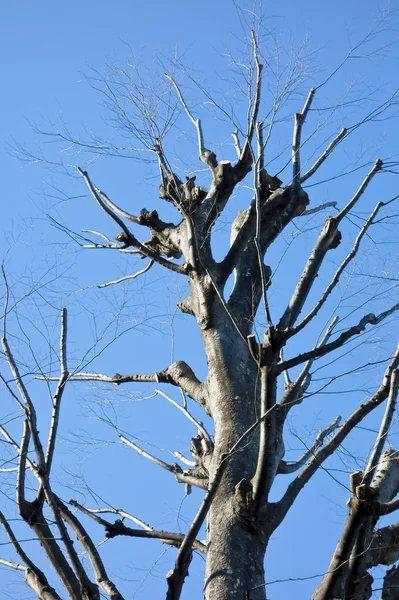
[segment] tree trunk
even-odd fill
[[[259,430],[255,430],[230,459],[208,516],[207,529],[208,548],[204,591],[206,600],[245,600],[261,600],[265,599],[264,576],[264,561],[267,539],[264,529],[256,526],[256,522],[249,510],[252,493],[251,481],[256,469],[259,440]],[[230,451],[234,444],[254,423],[259,416],[259,392],[257,367],[248,350],[248,345],[243,342],[223,309],[219,310],[212,309],[213,327],[203,331],[203,338],[208,360],[209,373],[207,381],[210,407],[215,424],[215,445],[211,471],[217,467],[221,455]],[[242,482],[248,496],[238,493]],[[210,472],[210,481],[214,475]]]
[[[264,559],[266,548],[266,538],[253,526],[247,526],[235,511],[226,489],[222,488],[213,502],[208,521],[208,550],[204,591],[206,600],[262,600],[266,599],[264,581]]]

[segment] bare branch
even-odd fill
[[[252,113],[249,120],[247,133],[243,148],[242,149],[238,163],[245,165],[253,161],[252,141],[256,126],[261,98],[261,89],[263,65],[259,61],[258,41],[254,31],[251,31],[253,50],[253,55],[256,67],[256,73],[255,92],[253,102]]]
[[[328,251],[335,248],[339,245],[341,238],[341,234],[338,229],[338,226],[341,221],[354,206],[364,192],[367,187],[374,176],[382,167],[382,161],[378,159],[364,180],[356,193],[343,209],[339,213],[336,217],[329,217],[326,221],[324,226],[312,250],[287,308],[280,320],[278,327],[280,329],[288,328],[293,326],[300,313],[309,294],[321,266]]]
[[[341,417],[338,415],[330,425],[319,433],[315,441],[309,449],[296,461],[292,463],[288,463],[285,461],[281,461],[278,470],[278,474],[289,474],[293,473],[305,465],[308,461],[323,444],[325,438],[329,435],[340,425]]]
[[[377,467],[380,461],[382,453],[395,411],[398,393],[399,375],[398,370],[394,370],[392,374],[388,399],[384,415],[380,425],[380,429],[366,467],[363,478],[362,483],[366,485],[370,485],[373,479],[375,470]]]
[[[136,224],[142,225],[142,222],[140,218],[129,213],[125,211],[112,202],[108,196],[104,192],[97,188],[94,189],[104,202],[112,211],[121,217],[126,219]]]
[[[122,220],[108,205],[103,199],[93,185],[86,171],[78,168],[78,171],[85,180],[88,187],[93,197],[100,206],[121,228],[123,233],[118,237],[121,237],[124,245],[121,247],[115,246],[116,248],[123,249],[129,246],[134,246],[142,254],[168,269],[181,274],[186,274],[186,270],[185,266],[176,264],[165,259],[157,253],[141,243],[130,231]],[[110,247],[108,246],[94,245],[93,247]]]
[[[97,584],[111,600],[124,600],[123,597],[117,589],[114,583],[109,578],[99,553],[91,538],[77,518],[59,498],[57,498],[57,504],[59,507],[63,518],[74,532],[78,540],[86,552],[91,563],[95,574]]]
[[[27,421],[37,457],[38,465],[28,462],[44,493],[41,500],[45,498],[53,515],[55,523],[58,528],[62,540],[65,546],[80,583],[84,589],[91,589],[92,584],[88,579],[74,548],[67,529],[56,506],[54,497],[48,480],[45,456],[39,435],[36,413],[34,406],[24,384],[6,338],[2,337],[2,344],[4,353],[26,408]],[[72,594],[76,593],[77,585],[75,575],[62,554],[43,516],[43,522],[36,525],[40,528],[48,529],[48,538],[42,542],[48,555],[65,586]],[[61,340],[62,349],[61,356],[61,370],[65,364],[65,335],[62,333]],[[20,449],[1,426],[0,430],[19,453]],[[23,482],[21,486],[19,493],[23,494]],[[22,474],[18,480],[22,482]],[[23,514],[25,520],[30,520]],[[37,510],[38,510],[41,503],[38,503]],[[35,524],[30,525],[33,529]]]
[[[311,383],[311,377],[309,374],[311,367],[314,361],[314,357],[307,361],[295,382],[288,385],[285,393],[280,401],[280,405],[285,407],[287,411],[297,404],[301,403],[304,393]],[[331,336],[339,320],[337,316],[335,316],[320,341],[316,346],[316,348],[323,347]],[[283,372],[287,374],[287,371]]]
[[[150,260],[150,261],[147,266],[143,269],[139,271],[134,274],[122,277],[122,278],[108,282],[104,284],[101,284],[96,287],[100,288],[104,288],[132,279],[134,279],[141,275],[145,273],[153,266],[154,262],[154,260]]]
[[[9,567],[15,570],[18,570],[26,572],[26,567],[23,565],[9,561],[5,559],[0,558],[0,563],[1,565]]]
[[[281,330],[289,328],[293,326],[301,311],[317,276],[325,256],[330,249],[336,248],[339,244],[341,239],[341,235],[337,227],[337,221],[335,217],[329,217],[326,221],[324,226],[318,237],[311,252],[288,305],[278,324],[278,329]]]
[[[195,467],[196,463],[195,461],[187,459],[183,454],[177,451],[173,452],[173,454],[176,458],[185,464],[190,467]]]
[[[111,209],[100,194],[98,189],[92,183],[87,172],[78,167],[77,169],[79,173],[84,179],[93,197],[99,205],[119,226],[123,231],[129,240],[132,235],[122,219]]]
[[[272,407],[276,405],[277,378],[273,369],[268,365],[260,365],[261,392],[260,407],[260,415],[269,414],[260,424],[259,447],[256,470],[252,480],[253,494],[253,509],[256,515],[263,507],[267,501],[271,485],[278,467],[279,457],[271,451],[271,446],[274,442],[277,428],[275,416],[274,412],[270,414]]]
[[[0,558],[0,563],[17,570],[25,571],[25,581],[32,590],[41,600],[62,600],[56,591],[49,585],[46,577],[42,571],[32,562],[22,548],[4,515],[0,511],[0,523],[4,528],[16,552],[26,566],[16,564]]]
[[[288,487],[286,492],[280,501],[274,505],[277,518],[276,526],[282,521],[300,492],[325,460],[335,451],[353,429],[357,425],[372,411],[385,400],[386,400],[391,390],[392,376],[399,363],[399,344],[386,371],[381,385],[375,394],[360,406],[348,417],[339,430],[315,455]]]
[[[145,530],[151,531],[154,529],[143,521],[121,509],[108,508],[100,509],[89,509],[85,507],[84,512],[86,515],[91,516],[95,521],[95,515],[102,514],[114,514],[118,515],[124,519],[130,520],[141,527]],[[76,507],[76,508],[80,508],[80,505],[74,501],[70,501],[70,504]],[[92,515],[87,514],[92,512]]]
[[[203,479],[198,478],[189,474],[184,473],[181,468],[177,463],[169,464],[154,456],[138,446],[119,432],[118,436],[121,441],[142,456],[175,475],[176,479],[179,483],[187,483],[203,489],[208,489],[208,481]]]
[[[346,216],[355,205],[364,192],[375,175],[377,173],[382,170],[383,163],[381,159],[377,159],[374,164],[372,168],[363,181],[356,193],[343,209],[339,213],[336,218],[338,224],[345,216]]]
[[[202,128],[200,119],[194,119],[176,82],[173,77],[165,73],[165,77],[171,82],[175,89],[178,95],[180,101],[186,113],[196,128],[197,132],[198,140],[199,156],[200,160],[206,164],[212,171],[217,167],[217,163],[215,154],[205,148],[204,144]]]
[[[39,466],[44,468],[45,464],[45,460],[44,453],[40,438],[38,434],[36,411],[26,388],[24,384],[18,368],[8,344],[6,337],[2,337],[2,345],[5,357],[7,361],[16,383],[25,406],[25,410],[27,415],[28,423],[34,446],[36,453]]]
[[[242,151],[239,140],[238,135],[238,130],[236,129],[232,134],[235,150],[236,148],[237,158],[239,159],[241,155]]]
[[[300,183],[303,183],[315,173],[333,151],[338,144],[340,143],[347,133],[347,129],[343,128],[338,134],[331,142],[326,149],[307,172],[300,178]]]
[[[69,375],[68,381],[95,381],[120,385],[124,383],[167,383],[181,388],[189,396],[207,410],[207,397],[208,393],[206,387],[198,379],[188,364],[183,361],[177,361],[163,371],[152,374],[132,374],[120,375],[118,373],[111,377],[104,374],[96,373],[77,372]],[[39,375],[35,379],[49,381],[56,381],[59,379],[51,376],[49,377]]]
[[[362,239],[373,222],[374,219],[380,209],[383,205],[383,203],[379,202],[374,209],[364,225],[363,226],[360,231],[351,250],[345,258],[335,273],[330,283],[319,299],[314,307],[297,326],[292,329],[291,334],[294,335],[303,329],[309,322],[319,311],[326,301],[328,297],[338,283],[341,275],[350,262],[351,262],[358,252]]]
[[[195,419],[187,409],[174,400],[169,396],[165,393],[158,389],[154,390],[166,399],[182,412],[197,428],[200,433],[202,434],[203,438],[207,440],[211,447],[214,446],[210,436],[206,430],[202,423]]]
[[[26,463],[29,462],[27,458],[30,438],[30,430],[27,419],[24,419],[23,432],[20,448],[18,450],[18,461],[17,484],[17,503],[20,514],[23,515],[26,504],[25,495],[26,467]]]
[[[52,400],[52,405],[53,405],[50,429],[45,460],[48,477],[50,474],[54,453],[59,421],[60,409],[62,396],[65,389],[65,385],[68,380],[69,374],[67,366],[67,311],[64,307],[61,312],[61,324],[60,347],[60,376],[58,385]]]
[[[317,347],[312,350],[303,353],[276,366],[277,372],[280,373],[285,370],[312,359],[318,358],[340,347],[351,338],[363,332],[368,324],[376,325],[395,312],[399,310],[399,302],[389,309],[376,316],[372,313],[366,315],[360,320],[358,324],[353,326],[344,332],[333,341],[321,347]]]
[[[304,105],[301,113],[295,113],[295,121],[292,148],[292,161],[293,173],[292,184],[294,189],[299,189],[301,181],[301,168],[300,161],[301,139],[302,127],[305,121],[313,100],[314,96],[316,92],[316,88],[311,88]]]
[[[336,208],[337,204],[337,202],[333,201],[331,202],[327,202],[315,207],[311,209],[304,210],[299,216],[307,216],[321,211],[326,209],[327,208]]]
[[[172,532],[158,531],[154,530],[140,521],[139,525],[144,526],[144,530],[140,529],[135,529],[125,526],[119,519],[115,523],[111,523],[104,519],[98,517],[98,513],[114,512],[124,518],[129,518],[137,523],[139,520],[118,509],[87,509],[74,500],[70,500],[70,504],[101,525],[106,529],[107,538],[111,538],[123,535],[130,537],[134,537],[150,539],[156,539],[164,543],[174,546],[179,547],[185,538],[184,534]],[[206,553],[206,546],[201,542],[196,539],[192,547],[202,553]]]

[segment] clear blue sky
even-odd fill
[[[49,359],[47,339],[57,334],[57,308],[69,306],[71,332],[69,349],[75,364],[106,326],[110,326],[89,358],[123,331],[130,330],[115,344],[87,368],[105,372],[154,372],[168,366],[172,351],[175,358],[185,358],[201,377],[206,372],[193,323],[174,316],[175,304],[185,291],[180,281],[157,271],[131,284],[101,291],[91,287],[139,269],[142,263],[114,255],[82,253],[63,234],[48,224],[47,213],[76,231],[97,228],[113,237],[113,228],[85,194],[83,184],[67,172],[45,163],[22,164],[12,151],[19,144],[54,161],[86,166],[92,155],[75,155],[67,143],[61,148],[36,133],[35,128],[51,131],[65,123],[72,135],[83,138],[90,130],[100,137],[121,136],[111,131],[99,96],[88,84],[87,75],[105,71],[107,64],[127,65],[132,55],[157,78],[169,57],[177,54],[215,94],[232,93],[225,74],[230,54],[240,51],[243,34],[238,14],[232,2],[149,1],[145,2],[72,1],[67,3],[33,2],[3,3],[0,12],[0,54],[2,81],[0,104],[2,203],[0,254],[4,255],[16,300],[40,280],[42,287],[20,307],[21,326],[30,336],[42,365]],[[108,504],[123,508],[159,528],[184,530],[201,497],[196,491],[182,503],[184,489],[169,475],[116,443],[115,427],[154,445],[153,452],[172,462],[161,449],[188,451],[189,436],[195,434],[161,398],[142,400],[152,389],[130,388],[126,392],[76,386],[70,389],[64,408],[56,471],[64,498],[76,497],[91,507]],[[366,431],[358,434],[327,472],[321,472],[303,494],[287,522],[273,537],[267,575],[267,581],[312,576],[324,571],[345,513],[347,472],[354,468],[353,451],[364,457],[370,440]],[[306,89],[323,81],[341,61],[350,47],[365,35],[377,13],[376,2],[351,0],[326,3],[283,0],[276,5],[264,3],[265,26],[279,38],[283,53],[309,39],[308,53],[309,76],[293,99],[292,111],[301,109]],[[321,110],[352,93],[370,97],[370,103],[362,102],[333,112],[331,126],[315,136],[314,149],[347,122],[351,125],[393,91],[398,62],[398,47],[394,45],[373,55],[365,56],[395,38],[391,25],[365,48],[321,92],[314,105]],[[117,539],[99,546],[112,576],[127,598],[148,599],[162,596],[165,589],[164,575],[173,563],[173,552],[153,541]],[[97,185],[130,211],[156,207],[167,212],[157,198],[157,184],[152,166],[134,160],[100,157],[90,168]],[[311,400],[299,420],[291,423],[300,438],[290,437],[291,458],[301,452],[317,430],[341,413],[345,414],[378,383],[383,367],[363,375],[355,398],[344,391],[354,383],[346,379],[333,395]],[[341,171],[343,167],[395,155],[398,132],[397,120],[370,125],[344,146],[334,169],[328,166],[322,176],[328,178]],[[197,116],[203,117],[207,143],[232,159],[231,124],[217,121],[207,101],[182,77]],[[313,206],[331,200],[343,202],[359,184],[367,169],[309,192]],[[312,229],[288,258],[290,267],[286,280],[271,292],[276,312],[290,290],[316,232]],[[178,122],[183,134],[170,141],[170,151],[176,153],[176,164],[183,174],[185,162],[189,173],[199,168],[190,139],[190,124],[182,120]],[[268,600],[308,599],[317,580],[270,585]],[[392,274],[395,256],[391,245],[369,246],[382,256],[364,255],[362,266],[368,273],[383,268]],[[29,598],[19,575],[1,568],[1,598]],[[393,195],[395,183],[381,178],[357,213],[363,217],[374,204]],[[378,359],[390,356],[392,341],[381,332],[382,341],[370,337],[357,365],[371,353]],[[199,597],[203,563],[199,557],[193,565],[184,598]],[[42,385],[31,383],[45,430],[49,404]],[[290,143],[291,122],[281,125],[281,136],[274,140],[269,159]],[[14,321],[21,350],[28,365],[34,362]],[[322,111],[310,116],[309,133],[324,119]],[[249,202],[244,189],[236,202],[239,208]],[[104,539],[99,528],[90,528],[97,543]],[[347,250],[357,229],[349,224]],[[341,313],[349,314],[352,302],[348,296]],[[25,548],[36,554],[39,545],[30,541]],[[279,170],[284,164],[284,156],[276,164]],[[12,500],[5,500],[7,508],[12,511]],[[12,487],[5,492],[13,498]],[[278,263],[278,252],[271,258]],[[327,534],[318,535],[322,526]]]

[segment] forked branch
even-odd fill
[[[192,485],[204,489],[208,489],[208,480],[196,477],[192,475],[185,473],[177,463],[170,464],[165,462],[146,451],[120,433],[117,435],[121,441],[142,456],[166,470],[174,474],[177,482]]]
[[[302,128],[312,103],[314,96],[316,92],[316,88],[311,88],[301,112],[295,114],[295,119],[292,148],[292,164],[293,172],[292,183],[294,190],[298,190],[301,182],[301,166],[300,162],[301,138]]]
[[[254,31],[251,31],[253,51],[253,56],[256,68],[256,73],[255,90],[253,100],[252,111],[249,119],[247,133],[237,166],[251,164],[253,161],[253,157],[252,142],[256,127],[261,99],[262,79],[263,64],[260,63],[259,58],[258,40]]]
[[[303,353],[291,359],[285,361],[277,366],[278,373],[298,365],[311,359],[315,359],[323,356],[341,347],[349,340],[353,337],[363,332],[370,323],[373,326],[378,324],[395,312],[399,310],[399,302],[377,316],[372,313],[366,315],[360,320],[358,324],[353,326],[339,335],[335,340],[324,345],[316,347],[312,350]]]
[[[205,148],[202,129],[201,120],[194,118],[185,101],[181,91],[174,78],[169,75],[165,73],[165,77],[171,82],[177,93],[180,101],[187,115],[196,128],[198,140],[199,157],[201,161],[205,163],[210,169],[212,172],[217,166],[216,155],[212,152]]]
[[[343,272],[351,261],[354,259],[359,249],[361,242],[367,231],[372,224],[376,215],[384,203],[379,202],[361,229],[351,250],[342,262],[336,271],[331,281],[313,308],[304,318],[301,322],[292,329],[291,335],[294,335],[300,331],[314,318],[325,303],[331,293],[338,283]]]
[[[127,248],[132,245],[143,255],[168,269],[181,274],[186,274],[187,270],[184,265],[180,265],[165,259],[156,252],[139,241],[128,228],[124,222],[108,204],[93,185],[86,171],[78,168],[78,171],[85,180],[88,187],[92,195],[101,208],[117,223],[122,230],[122,234],[117,237],[124,243],[121,247],[116,246],[116,248]],[[103,246],[107,248],[111,246]]]
[[[131,515],[119,509],[88,509],[74,500],[70,500],[69,504],[74,507],[93,520],[104,527],[106,532],[107,538],[113,538],[122,535],[122,536],[135,537],[147,539],[156,539],[162,542],[179,548],[185,537],[184,534],[172,532],[157,531],[150,527]],[[119,515],[122,519],[127,518],[139,524],[143,529],[135,529],[128,527],[119,519],[114,523],[107,521],[98,515],[104,513],[113,513]],[[206,553],[206,547],[202,542],[195,540],[192,547],[202,553]]]
[[[290,474],[295,472],[305,465],[308,461],[323,444],[326,437],[332,433],[340,425],[341,417],[339,416],[334,419],[334,420],[328,427],[321,431],[316,438],[315,442],[303,454],[297,461],[290,463],[283,460],[280,463],[278,470],[278,474]]]
[[[0,523],[3,527],[14,549],[24,564],[24,565],[17,564],[0,558],[0,563],[13,569],[25,572],[25,581],[34,593],[42,600],[61,600],[61,598],[55,590],[50,586],[46,577],[42,571],[34,564],[24,551],[21,545],[18,541],[14,533],[4,515],[0,511]]]
[[[275,506],[277,525],[281,523],[290,508],[301,491],[321,465],[339,446],[353,429],[357,425],[371,412],[385,400],[387,399],[390,393],[393,381],[393,373],[397,369],[399,362],[399,344],[384,375],[382,383],[376,393],[368,400],[358,407],[326,444],[318,451],[290,485],[282,498]]]

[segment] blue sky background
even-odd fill
[[[118,232],[96,207],[73,170],[48,163],[86,165],[95,183],[129,211],[157,208],[166,220],[174,215],[158,198],[156,172],[152,163],[137,161],[135,153],[119,158],[81,152],[71,145],[37,133],[69,130],[71,136],[85,141],[93,131],[100,138],[133,146],[133,142],[114,129],[100,95],[87,78],[114,65],[129,69],[135,60],[144,75],[163,86],[162,73],[178,55],[221,104],[231,101],[245,123],[245,105],[231,82],[233,75],[228,56],[242,53],[242,20],[232,2],[102,2],[88,2],[3,4],[0,10],[0,55],[3,89],[0,99],[2,193],[3,205],[0,244],[17,309],[10,321],[15,351],[25,372],[57,370],[57,339],[61,305],[69,308],[71,366],[77,366],[84,355],[85,369],[108,373],[152,372],[164,369],[174,359],[185,359],[201,378],[207,373],[194,321],[175,313],[175,304],[186,292],[184,282],[155,268],[136,281],[98,291],[97,285],[143,268],[143,261],[105,251],[83,251],[49,222],[49,215],[73,230],[96,229],[112,237]],[[195,489],[188,499],[173,477],[118,443],[116,429],[149,444],[149,450],[171,462],[167,449],[188,453],[193,430],[163,398],[144,399],[153,393],[152,387],[139,386],[116,390],[73,384],[65,396],[54,476],[63,499],[75,498],[89,506],[119,506],[160,529],[185,530],[202,497]],[[362,466],[379,422],[376,414],[346,442],[342,450],[303,492],[286,523],[274,534],[267,563],[267,581],[294,579],[268,586],[268,600],[308,599],[318,579],[305,579],[324,572],[346,514],[348,473]],[[326,79],[354,43],[365,35],[378,11],[374,1],[321,3],[289,1],[264,6],[265,25],[280,41],[282,61],[308,37],[305,78],[283,113],[287,117],[301,108],[308,89]],[[304,158],[307,165],[344,124],[354,124],[395,90],[398,55],[394,14],[381,35],[374,38],[317,94],[306,134],[312,133]],[[322,378],[371,361],[382,362],[337,382],[328,394],[313,395],[291,419],[287,439],[288,459],[294,459],[337,414],[346,415],[380,383],[385,361],[395,347],[397,326],[392,320],[386,327],[362,337],[363,347],[318,374]],[[309,347],[336,306],[345,326],[359,319],[353,308],[365,302],[365,312],[395,303],[395,283],[380,282],[378,275],[399,276],[392,228],[384,226],[365,241],[365,250],[316,325],[288,353]],[[396,119],[370,124],[352,135],[315,179],[315,183],[334,177],[348,167],[360,170],[337,180],[308,189],[312,206],[335,199],[341,205],[350,198],[377,157],[396,160],[398,128]],[[165,590],[164,576],[173,563],[174,551],[154,542],[116,538],[99,546],[112,578],[127,598],[147,599],[161,597]],[[269,295],[276,318],[287,300],[325,214],[318,214],[305,225],[298,222],[269,255],[273,273],[285,253]],[[206,142],[221,158],[235,159],[231,136],[233,127],[182,73],[175,73],[196,116],[202,117]],[[384,173],[376,178],[345,230],[346,237],[318,283],[320,291],[352,243],[358,228],[378,201],[390,199],[397,188],[397,178]],[[181,176],[197,172],[199,182],[206,184],[206,174],[196,159],[195,136],[190,123],[182,114],[166,143],[171,161]],[[279,124],[269,150],[270,171],[289,183],[289,170],[284,170],[292,134],[292,118]],[[223,255],[233,214],[248,204],[251,191],[242,187],[225,213],[215,239],[215,252]],[[1,567],[1,597],[22,598],[32,597],[18,574]],[[50,409],[47,387],[27,377],[40,416],[42,433],[46,431]],[[196,556],[183,598],[200,597],[203,559]],[[10,400],[2,392],[4,411],[3,421],[17,437],[22,422]],[[15,516],[13,478],[8,477],[2,491],[6,512]],[[13,558],[4,535],[0,534],[0,557]],[[30,541],[24,546],[44,566],[37,542]],[[46,161],[22,161],[21,147]],[[84,521],[98,543],[104,539],[101,530]],[[272,77],[267,73],[264,96],[266,113]],[[288,484],[286,477],[276,483],[276,498]],[[341,98],[355,102],[330,111]],[[16,527],[23,540],[31,534]],[[389,441],[395,445],[396,424]],[[10,459],[7,447],[2,459]]]

